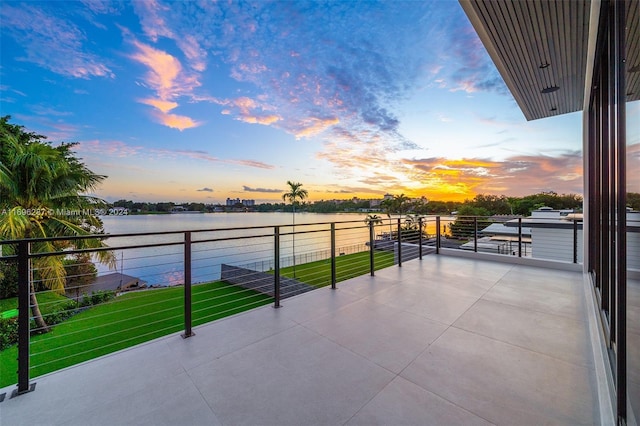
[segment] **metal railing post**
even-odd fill
[[[331,223],[331,288],[336,289],[337,276],[336,275],[336,258],[335,254],[336,250],[336,242],[335,223]]]
[[[23,394],[31,391],[29,383],[29,369],[30,355],[29,351],[30,341],[30,273],[29,242],[23,240],[18,243],[18,329],[18,381],[16,394]]]
[[[375,239],[374,230],[374,224],[373,222],[369,222],[369,243],[370,251],[369,255],[370,269],[370,275],[374,277],[375,271],[375,267],[374,262],[375,256],[374,252],[375,248],[375,242],[374,237]]]
[[[477,252],[478,250],[478,245],[477,241],[478,233],[478,229],[477,216],[474,216],[474,252]]]
[[[578,251],[578,244],[577,240],[578,234],[578,221],[574,219],[573,222],[573,263],[578,263],[578,259],[577,255]]]
[[[522,217],[518,218],[518,257],[522,257]]]
[[[399,217],[397,222],[398,224],[398,251],[397,249],[398,257],[398,266],[401,267],[402,265],[402,247],[401,226],[401,220]]]
[[[274,308],[280,308],[280,227],[276,226],[274,229]]]
[[[182,335],[183,338],[187,338],[193,336],[192,327],[192,284],[191,237],[191,232],[187,230],[184,234],[184,332]]]
[[[440,216],[436,216],[436,254],[439,254],[440,250],[441,240],[441,229],[440,231],[441,220]]]
[[[419,258],[421,261],[423,257],[422,242],[423,244],[422,236],[423,226],[422,217],[418,217],[418,222],[419,240],[418,238],[419,246],[418,250],[419,252]]]

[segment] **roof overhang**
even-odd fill
[[[481,0],[458,0],[527,120],[533,120],[583,110],[585,93],[585,82],[590,80],[587,76],[587,71],[592,69],[593,53],[589,46],[594,43],[594,30],[597,26],[597,13],[592,13],[592,6],[599,7],[601,1],[579,0],[531,0],[509,1]],[[640,100],[640,7],[638,1],[627,1],[626,32],[627,59],[626,85],[627,101]]]

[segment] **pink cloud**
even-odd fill
[[[251,160],[228,160],[227,162],[238,164],[245,166],[257,168],[268,169],[273,169],[276,167],[263,162]]]
[[[187,116],[167,113],[179,106],[175,99],[181,96],[190,96],[195,88],[201,85],[195,76],[187,74],[183,69],[179,60],[174,56],[133,39],[130,41],[138,50],[130,57],[146,66],[148,71],[144,79],[146,85],[156,91],[157,98],[146,98],[138,101],[158,109],[153,115],[158,122],[168,127],[182,130],[199,126],[201,123]],[[125,35],[129,34],[125,30]]]
[[[145,35],[155,42],[161,37],[174,38],[173,33],[159,12],[167,10],[167,7],[161,5],[155,0],[148,0],[144,1],[137,1],[132,3],[137,14],[140,18],[140,22]]]
[[[182,67],[180,63],[176,58],[169,54],[134,40],[132,43],[139,50],[131,56],[131,58],[145,65],[149,70],[145,78],[145,82],[151,87],[158,92],[160,99],[165,100],[172,99],[180,93],[186,92],[199,85],[196,79],[182,76]]]

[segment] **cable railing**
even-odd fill
[[[323,287],[335,288],[339,282],[395,265],[449,248],[479,252],[487,251],[483,240],[494,221],[477,217],[433,217],[406,216],[341,222],[109,235],[100,236],[108,246],[97,249],[75,249],[78,241],[96,236],[0,241],[5,249],[0,261],[15,267],[18,285],[18,297],[13,299],[18,315],[0,320],[4,331],[0,357],[3,366],[1,387],[17,382],[17,394],[32,390],[31,378],[166,335],[180,333],[185,339],[194,336],[193,327],[264,305],[280,308],[284,299]],[[495,251],[505,256],[532,256],[531,232],[521,218],[500,224],[507,230],[500,243],[509,242],[508,249]],[[581,223],[574,222],[573,261],[577,262],[578,233]],[[43,241],[61,249],[54,252],[37,251]],[[64,285],[50,272],[63,267]],[[2,309],[10,313],[15,310],[5,303]]]
[[[193,327],[250,309],[269,304],[279,308],[283,299],[322,287],[336,288],[338,282],[396,264],[408,258],[400,253],[403,247],[401,221],[388,219],[379,224],[360,221],[167,232],[100,235],[107,246],[99,249],[76,249],[79,240],[96,237],[63,237],[40,239],[1,241],[5,255],[0,260],[16,269],[18,296],[13,299],[18,314],[2,320],[2,326],[10,329],[0,351],[3,368],[1,386],[18,382],[17,393],[31,390],[31,378],[169,334],[180,332],[185,339],[194,335]],[[388,223],[400,241],[387,247],[376,244],[383,239],[379,228]],[[57,251],[44,252],[40,249],[45,242]],[[3,304],[2,311],[11,314],[10,304]]]

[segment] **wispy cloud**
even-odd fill
[[[81,153],[90,153],[102,155],[106,155],[114,157],[123,158],[138,155],[144,148],[140,146],[132,146],[120,141],[108,141],[92,140],[90,141],[85,141],[79,142],[75,149],[77,151]]]
[[[214,192],[214,190],[210,188],[206,187],[196,190],[198,192]]]
[[[87,79],[93,77],[103,77],[114,78],[115,75],[103,59],[94,54],[89,52],[90,43],[85,33],[70,21],[63,19],[48,12],[45,8],[33,3],[14,4],[5,2],[0,9],[0,16],[2,20],[2,28],[24,48],[25,56],[19,59],[36,64],[57,74],[69,77]]]
[[[227,107],[221,111],[223,115],[233,115],[237,120],[255,124],[270,125],[279,121],[283,118],[272,112],[275,108],[270,105],[248,97],[241,97],[233,99],[227,99],[221,100],[211,97],[211,101],[218,104]]]
[[[146,158],[164,158],[177,159],[186,158],[215,163],[239,165],[247,167],[266,169],[271,169],[275,168],[274,166],[263,162],[247,159],[221,159],[212,155],[205,151],[201,150],[173,149],[149,148],[135,145],[131,145],[121,141],[109,141],[92,140],[79,142],[76,150],[83,153],[90,153],[105,156],[109,156],[121,158],[135,156],[143,156]]]
[[[189,34],[186,30],[173,31],[172,26],[176,25],[176,16],[170,6],[175,6],[170,4],[164,4],[155,0],[133,2],[134,9],[139,17],[145,35],[151,39],[154,43],[163,37],[173,40],[188,60],[190,67],[199,72],[205,71],[206,67],[207,51],[201,47],[199,42],[194,34]],[[188,29],[193,31],[193,28]]]
[[[193,71],[202,72],[208,58],[222,61],[229,69],[229,78],[253,86],[254,94],[235,97],[196,93],[198,74],[191,74],[190,95],[193,102],[208,101],[220,105],[222,114],[247,123],[265,125],[284,130],[299,139],[320,138],[330,141],[341,150],[348,150],[350,144],[375,146],[381,161],[387,152],[415,148],[415,144],[400,133],[400,116],[396,107],[423,85],[426,79],[453,91],[504,91],[504,86],[483,47],[458,5],[413,3],[411,13],[407,13],[405,3],[342,3],[318,4],[316,8],[297,2],[222,3],[190,3],[153,1],[136,2],[134,7],[146,36],[155,43],[164,38],[175,42]],[[150,58],[152,46],[137,46],[147,64],[158,77],[145,79],[157,90],[159,102],[180,102],[167,96],[178,75],[187,76],[176,57],[164,58],[162,71]],[[164,123],[176,125],[176,120],[155,116]],[[331,162],[336,157],[330,152],[323,152],[324,158]],[[436,45],[435,57],[423,54]],[[397,38],[397,27],[403,27],[403,38]],[[168,114],[170,104],[163,104],[161,112]],[[185,129],[192,124],[183,120],[178,123]],[[344,137],[343,128],[351,129],[350,137]],[[444,25],[447,31],[433,30]],[[451,119],[442,115],[440,119],[445,122]]]
[[[281,189],[258,188],[252,188],[248,186],[244,185],[243,187],[243,191],[247,192],[264,193],[281,193],[285,191]]]
[[[47,111],[46,107],[39,108],[34,108],[34,112],[39,112],[35,115],[13,114],[13,118],[17,119],[24,123],[28,123],[28,128],[33,131],[40,134],[46,135],[49,140],[53,142],[65,141],[69,141],[76,136],[79,130],[79,126],[61,121],[61,119],[52,119],[46,111]],[[55,113],[52,117],[56,117]]]

